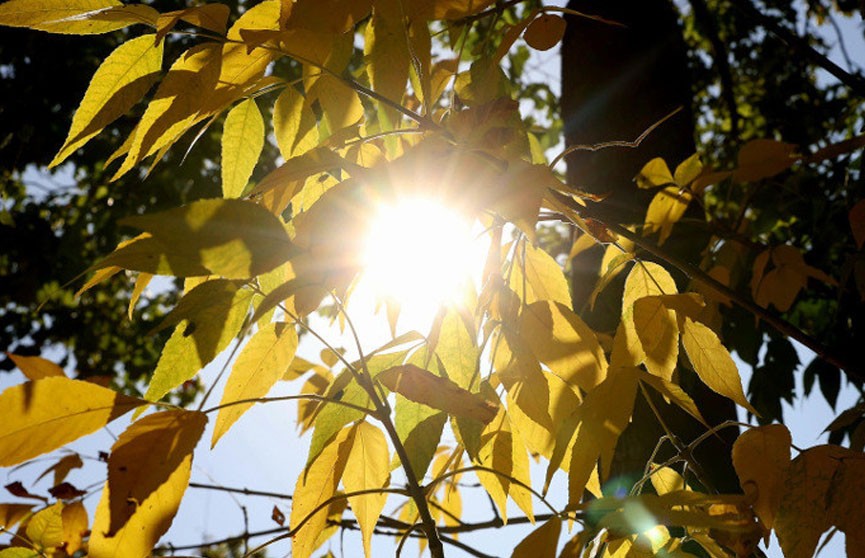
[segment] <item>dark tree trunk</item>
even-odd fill
[[[567,7],[622,24],[618,26],[570,15],[562,49],[562,87],[561,108],[567,146],[594,146],[612,141],[631,141],[679,107],[680,111],[648,135],[636,149],[619,147],[576,151],[567,157],[568,183],[587,192],[609,196],[592,209],[605,220],[623,224],[642,223],[653,192],[638,189],[633,180],[645,163],[655,157],[662,157],[672,169],[695,151],[691,85],[685,46],[675,10],[670,0],[573,0]],[[620,438],[612,473],[626,482],[639,478],[657,443],[665,433],[644,398],[639,394],[633,421]],[[572,266],[574,306],[594,328],[609,330],[618,318],[621,292],[614,284],[592,312],[587,312],[586,301],[597,279],[601,250],[597,247],[576,257]],[[730,464],[730,436],[735,433],[729,430],[706,442],[695,455],[716,489],[736,490],[737,483]],[[680,367],[679,380],[697,402],[710,425],[736,417],[732,403],[709,391],[691,372]],[[705,431],[705,427],[657,397],[652,398],[668,426],[686,443]],[[665,247],[678,252],[699,250],[700,240],[679,245],[672,239]],[[656,462],[671,456],[667,450],[655,458]],[[698,262],[699,253],[683,254]]]

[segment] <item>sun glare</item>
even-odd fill
[[[364,273],[358,290],[364,290],[378,299],[391,298],[401,306],[400,323],[431,320],[440,305],[456,302],[462,296],[466,282],[478,279],[487,251],[476,228],[465,218],[436,201],[425,199],[408,199],[392,205],[381,206],[368,234],[364,259]]]

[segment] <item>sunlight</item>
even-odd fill
[[[381,300],[389,297],[401,306],[400,324],[410,329],[423,329],[432,319],[440,306],[458,302],[463,295],[467,282],[477,280],[482,269],[486,252],[486,244],[468,220],[434,200],[413,198],[380,207],[367,237],[364,258],[364,273],[354,294]]]

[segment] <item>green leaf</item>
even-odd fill
[[[0,467],[11,466],[56,449],[98,429],[143,403],[140,399],[128,397],[92,383],[60,377],[50,377],[8,388],[0,396]]]
[[[226,384],[221,405],[237,401],[264,397],[283,376],[291,363],[298,345],[298,337],[293,325],[280,322],[267,324],[254,334],[236,360]],[[212,440],[213,446],[241,415],[251,408],[254,403],[246,403],[220,408],[215,425]]]
[[[287,260],[290,254],[290,241],[281,221],[261,206],[246,200],[207,199],[155,214],[125,218],[121,223],[147,231],[155,242],[155,249],[162,251],[162,258],[147,265],[131,255],[140,255],[140,251],[131,251],[135,243],[121,248],[96,265],[100,268],[112,265],[155,274],[165,271],[165,264],[172,270],[184,271],[197,268],[204,272],[195,275],[213,274],[232,279],[249,278],[271,270]]]
[[[161,70],[163,55],[163,43],[155,41],[152,33],[122,43],[102,62],[93,77],[75,114],[66,140],[50,164],[49,168],[57,166],[96,135],[106,126],[129,111],[144,95],[158,78]]]
[[[189,299],[188,305],[181,307],[180,303],[173,316],[169,315],[166,320],[181,319],[165,346],[145,396],[150,401],[157,401],[171,390],[193,377],[205,365],[222,352],[239,332],[247,315],[253,293],[250,289],[241,288],[234,282],[226,280],[206,281],[195,288],[182,300]]]
[[[389,451],[387,441],[382,431],[366,422],[361,422],[353,429],[354,437],[343,477],[343,482],[346,492],[352,492],[383,488],[387,486],[389,478]],[[387,499],[387,493],[377,493],[350,497],[349,502],[360,527],[362,533],[365,556],[371,557],[370,542],[376,524]]]
[[[171,525],[189,481],[193,451],[203,432],[208,418],[203,413],[183,410],[171,410],[150,415],[134,423],[122,433],[112,447],[108,463],[108,478],[95,514],[88,554],[94,558],[122,557],[141,558],[149,556],[154,546]]]
[[[221,148],[222,180],[222,189],[224,198],[238,198],[243,192],[249,180],[261,154],[264,144],[265,127],[263,118],[254,99],[247,99],[234,107],[228,114],[224,124]]]

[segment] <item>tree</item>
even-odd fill
[[[538,527],[512,551],[514,556],[556,555],[564,526],[577,522],[560,555],[679,555],[750,555],[761,537],[776,531],[787,556],[809,556],[830,527],[846,533],[850,555],[859,552],[862,530],[855,521],[863,470],[861,407],[838,416],[837,430],[853,427],[850,447],[828,444],[791,453],[790,433],[780,424],[746,429],[729,452],[743,493],[719,493],[694,449],[735,424],[709,424],[681,383],[686,371],[708,388],[755,414],[723,338],[744,354],[728,327],[742,316],[720,308],[735,303],[749,320],[765,322],[779,334],[811,342],[828,363],[861,382],[855,360],[798,329],[793,303],[828,300],[808,279],[834,283],[835,296],[860,302],[863,294],[806,261],[791,240],[801,233],[778,212],[762,228],[748,229],[752,216],[773,209],[743,186],[831,181],[842,168],[856,181],[862,141],[845,130],[802,138],[829,144],[807,154],[738,123],[728,143],[678,162],[652,158],[642,163],[636,186],[653,193],[639,230],[606,206],[604,196],[563,180],[543,152],[556,135],[521,115],[517,94],[544,105],[544,90],[520,82],[521,51],[553,48],[566,30],[562,12],[585,19],[591,15],[532,3],[266,0],[233,17],[227,5],[209,3],[167,12],[111,0],[10,0],[0,5],[0,24],[57,33],[100,34],[132,27],[100,64],[53,162],[59,163],[131,111],[134,125],[111,155],[116,180],[145,164],[170,173],[180,138],[220,137],[219,191],[124,218],[119,224],[133,233],[92,265],[82,292],[96,291],[122,270],[135,277],[131,306],[156,274],[183,280],[183,295],[152,333],[171,330],[143,397],[67,377],[63,369],[41,357],[10,356],[30,380],[0,394],[0,466],[17,465],[59,448],[131,411],[135,418],[106,455],[107,476],[92,522],[80,501],[87,492],[62,481],[81,458],[65,454],[52,468],[56,484],[46,505],[2,504],[2,525],[18,531],[2,557],[46,555],[147,556],[169,526],[183,497],[207,422],[214,421],[213,446],[254,405],[295,398],[301,428],[313,430],[305,470],[298,478],[286,527],[271,540],[293,538],[293,556],[308,557],[339,527],[360,529],[366,554],[376,531],[401,539],[418,534],[433,556],[444,556],[446,543],[483,556],[452,537],[474,528],[505,528],[509,499],[524,513],[510,522],[538,521]],[[400,331],[400,302],[386,292],[381,299],[394,338],[382,346],[366,346],[350,309],[366,262],[364,240],[380,207],[419,197],[434,198],[482,227],[490,243],[479,283],[463,282],[459,297],[445,298],[428,331]],[[638,397],[665,425],[655,400],[679,408],[705,426],[696,440],[668,430],[656,444],[673,446],[669,459],[645,462],[645,473],[623,493],[607,484],[620,435],[630,423]],[[577,312],[562,262],[595,243],[604,246],[595,292],[618,302],[607,329],[589,323]],[[220,404],[189,409],[166,400],[229,346],[237,353]],[[834,198],[851,207],[845,230],[832,240],[831,262],[850,261],[850,275],[859,278],[865,203],[837,184]],[[690,202],[701,205],[712,245],[699,263],[670,249],[686,225],[681,221]],[[461,476],[475,476],[498,510],[491,521],[460,522]],[[353,356],[331,345],[311,316],[318,311],[344,326],[357,346]],[[300,335],[325,344],[321,365],[296,356]],[[256,177],[270,131],[284,161]],[[305,380],[295,396],[267,397],[276,382]],[[567,498],[555,504],[547,490],[553,476],[567,477]],[[712,36],[748,25],[721,12]],[[532,485],[530,455],[545,463],[546,482]],[[761,26],[778,25],[745,2],[742,9]],[[187,36],[182,52],[169,52],[168,34]],[[842,85],[856,92],[859,78],[841,70]],[[763,98],[741,84],[749,110]],[[382,514],[386,500],[402,503],[397,515]],[[30,497],[24,485],[9,485],[16,496]],[[739,239],[758,253],[749,256],[736,247]],[[694,284],[677,283],[673,273],[688,275]],[[862,117],[852,101],[845,118]],[[444,432],[454,443],[440,448]]]

